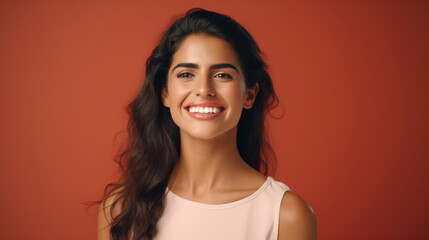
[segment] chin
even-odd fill
[[[234,127],[230,129],[206,129],[208,128],[200,129],[189,129],[191,130],[182,129],[180,130],[181,134],[189,136],[196,139],[207,140],[211,140],[224,136],[230,135],[236,131],[236,127]]]
[[[184,134],[196,139],[207,140],[211,140],[216,138],[222,135],[223,134],[216,131],[181,131],[181,134]]]

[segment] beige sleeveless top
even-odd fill
[[[166,197],[164,213],[158,222],[158,233],[154,239],[159,240],[234,240],[277,240],[278,236],[278,232],[279,212],[282,199],[285,192],[291,189],[281,182],[276,181],[271,177],[267,177],[266,182],[255,192],[249,196],[234,202],[223,204],[207,204],[191,201],[180,197],[168,190]]]

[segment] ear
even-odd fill
[[[164,106],[168,108],[170,107],[169,104],[168,98],[169,96],[168,92],[166,87],[164,87],[161,91],[161,95],[162,101]]]
[[[259,85],[258,83],[254,83],[256,84],[251,88],[246,89],[246,95],[244,101],[243,107],[246,109],[250,109],[252,107],[258,93],[259,89]]]

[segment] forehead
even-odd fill
[[[208,35],[202,34],[194,34],[188,36],[182,41],[177,50],[174,54],[172,60],[172,66],[178,63],[184,62],[195,63],[202,66],[220,63],[229,63],[234,65],[240,67],[237,53],[233,49],[231,45],[226,41],[220,38]]]

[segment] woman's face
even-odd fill
[[[181,134],[187,134],[198,139],[212,139],[231,131],[235,131],[243,108],[251,108],[258,90],[258,85],[251,89],[246,89],[244,74],[239,62],[237,55],[228,42],[220,38],[202,34],[188,36],[183,40],[172,58],[172,63],[168,71],[167,87],[163,89],[162,96],[164,105],[169,108],[174,122],[180,129]]]

